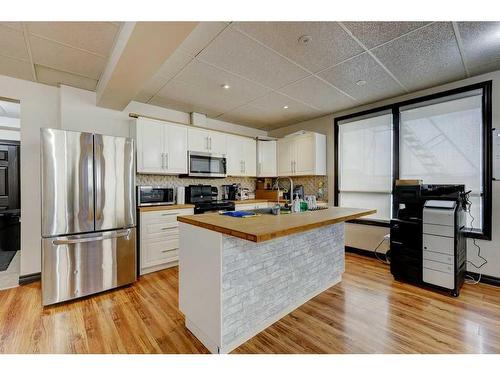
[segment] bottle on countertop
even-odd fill
[[[301,208],[300,207],[300,200],[298,196],[298,194],[296,194],[294,199],[293,202],[292,206],[293,212],[300,212]]]

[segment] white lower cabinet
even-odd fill
[[[145,212],[140,213],[140,274],[142,275],[170,267],[176,265],[178,260],[179,238],[179,231],[178,227],[177,216],[194,214],[193,209],[166,210]]]

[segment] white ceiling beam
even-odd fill
[[[103,107],[119,110],[123,110],[139,92],[146,81],[151,78],[198,24],[198,22],[126,22],[120,31],[107,65],[99,81],[97,88],[97,105]]]

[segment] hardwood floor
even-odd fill
[[[386,265],[358,255],[346,254],[346,270],[341,283],[314,298],[236,349],[235,353],[500,353],[500,288],[483,284],[465,285],[459,298],[453,298],[394,281]],[[40,302],[40,284],[36,283],[0,292],[0,353],[207,353],[206,349],[184,326],[182,314],[178,310],[177,296],[178,274],[176,267],[146,276],[132,286],[59,306],[42,309]]]

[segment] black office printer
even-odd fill
[[[449,292],[452,296],[458,296],[460,288],[464,281],[466,262],[466,242],[464,236],[466,204],[465,185],[427,185],[423,184],[403,185],[398,183],[395,188],[394,201],[395,213],[395,219],[391,220],[390,236],[391,240],[390,246],[391,272],[395,279],[426,286]]]

